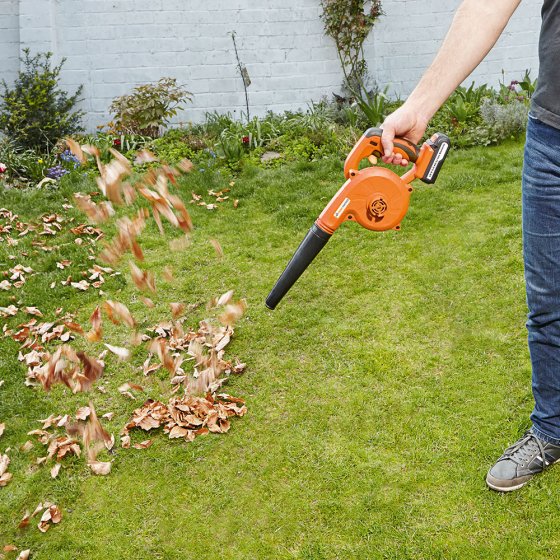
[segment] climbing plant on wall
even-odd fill
[[[349,91],[357,97],[362,98],[367,94],[366,82],[367,76],[367,63],[364,56],[363,46],[375,23],[382,14],[381,0],[321,0],[322,13],[321,18],[324,24],[325,34],[331,37],[335,42],[345,80],[345,85]]]

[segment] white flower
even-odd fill
[[[7,171],[7,166],[5,164],[1,163],[0,164],[0,173],[3,173]]]

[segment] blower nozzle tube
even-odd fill
[[[303,240],[268,296],[265,303],[268,308],[273,310],[306,269],[316,256],[323,248],[332,235],[326,232],[316,224],[313,224],[306,236]]]

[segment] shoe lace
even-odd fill
[[[546,462],[544,447],[541,441],[531,432],[528,432],[504,453],[503,458],[509,459],[522,466],[528,464],[531,459],[539,456],[541,460],[541,470],[544,470]]]

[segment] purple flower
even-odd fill
[[[66,150],[60,154],[60,159],[66,162],[73,162],[74,164],[74,169],[75,169],[80,166],[80,161],[69,149]]]
[[[63,176],[69,173],[69,171],[65,169],[59,164],[55,166],[48,169],[47,168],[46,175],[47,177],[53,179],[57,180],[61,178]]]

